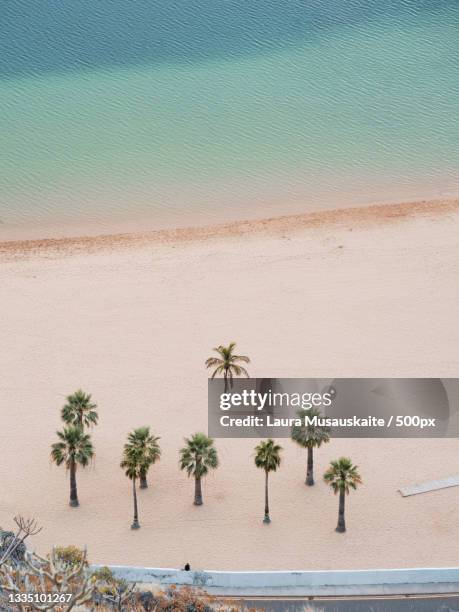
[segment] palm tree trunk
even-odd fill
[[[131,526],[131,529],[136,529],[140,528],[140,525],[138,519],[138,507],[137,503],[136,482],[136,478],[132,478],[133,486],[133,491],[134,511],[134,515],[133,522]]]
[[[201,483],[201,478],[196,477],[195,480],[195,494],[194,505],[195,505],[199,506],[203,504],[202,494]]]
[[[339,496],[339,504],[338,523],[336,529],[337,532],[342,533],[346,532],[345,519],[345,491],[340,489]]]
[[[140,473],[140,488],[143,489],[148,488],[147,476],[147,472],[143,470]]]
[[[269,523],[271,522],[269,514],[269,505],[268,484],[268,471],[265,471],[265,504],[264,523]]]
[[[313,486],[314,484],[313,471],[313,448],[308,446],[307,451],[307,470],[305,484],[309,486]]]
[[[229,371],[225,370],[224,375],[224,392],[227,393],[228,391],[228,372]]]
[[[76,467],[75,460],[71,460],[69,469],[70,471],[70,501],[69,505],[72,507],[76,507],[79,506],[78,498],[77,494],[76,471]]]

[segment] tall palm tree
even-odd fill
[[[318,448],[324,443],[328,443],[330,439],[330,428],[306,424],[306,418],[321,417],[321,413],[319,409],[313,407],[309,409],[301,409],[296,412],[302,422],[301,426],[294,425],[292,428],[291,439],[304,448],[307,448],[307,467],[305,484],[309,486],[314,485],[313,468],[313,449]]]
[[[97,405],[91,401],[91,394],[87,394],[80,389],[66,397],[66,402],[61,411],[61,415],[62,419],[66,424],[80,426],[81,429],[97,424],[98,420]]]
[[[137,494],[136,483],[137,479],[139,479],[143,461],[144,461],[143,450],[139,447],[130,445],[128,441],[124,446],[122,458],[120,465],[125,471],[126,476],[132,481],[133,493],[134,514],[131,529],[140,529],[138,510]]]
[[[232,342],[226,347],[222,345],[212,349],[218,353],[219,357],[210,357],[205,362],[206,368],[215,368],[211,376],[212,380],[217,375],[223,374],[224,382],[224,391],[227,392],[229,386],[232,382],[233,376],[238,376],[243,375],[249,378],[249,375],[247,371],[240,363],[250,363],[250,359],[246,356],[238,355],[234,354],[236,343]]]
[[[356,490],[358,484],[362,483],[361,477],[358,472],[358,466],[352,464],[351,458],[342,457],[337,460],[331,462],[330,466],[324,475],[324,479],[332,488],[335,494],[339,493],[339,506],[338,521],[336,531],[342,533],[346,531],[345,520],[345,495],[350,493],[350,489]]]
[[[140,488],[148,488],[147,478],[147,474],[150,467],[160,459],[161,455],[161,450],[158,441],[160,438],[151,434],[149,426],[145,426],[136,429],[128,435],[128,441],[126,446],[138,448],[142,450],[142,463],[140,469]]]
[[[255,466],[265,471],[265,500],[264,523],[270,523],[271,521],[269,514],[268,480],[269,471],[276,471],[281,462],[281,458],[280,454],[282,447],[276,444],[274,440],[270,439],[267,439],[256,446],[255,451]]]
[[[208,437],[203,433],[196,433],[190,438],[185,438],[186,445],[179,452],[180,456],[179,463],[181,470],[186,470],[189,477],[193,476],[195,480],[195,492],[194,505],[198,506],[203,504],[201,484],[201,479],[208,474],[211,469],[216,469],[219,464],[217,451],[214,445],[214,440]]]
[[[51,445],[51,459],[59,466],[64,463],[70,474],[70,506],[75,507],[79,506],[77,491],[76,474],[78,464],[82,467],[86,467],[94,456],[94,449],[89,435],[84,433],[80,427],[72,425],[67,426],[62,431],[58,431],[57,434],[59,441]]]

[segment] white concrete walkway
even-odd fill
[[[400,493],[404,497],[424,493],[441,489],[455,486],[459,486],[459,476],[452,476],[447,478],[439,480],[435,480],[413,485],[399,489]]]
[[[397,595],[445,593],[459,593],[459,568],[423,568],[401,569],[349,570],[314,571],[280,571],[238,572],[205,570],[185,571],[168,568],[156,568],[121,566],[109,566],[115,575],[130,582],[153,585],[165,588],[171,585],[184,586],[197,586],[214,595],[229,596],[346,596],[369,595]],[[100,566],[94,565],[90,567],[97,570]]]

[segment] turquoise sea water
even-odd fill
[[[0,25],[0,233],[7,237],[22,227],[45,233],[50,225],[92,224],[103,229],[136,217],[150,227],[202,223],[249,216],[256,217],[351,204],[457,193],[459,186],[459,2],[455,0],[165,0],[77,0],[49,0],[45,3],[11,0],[2,6]]]

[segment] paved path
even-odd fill
[[[399,490],[402,496],[404,497],[437,490],[451,487],[455,486],[459,486],[459,476],[453,476],[443,479],[430,481],[405,487]]]
[[[312,601],[305,599],[301,600],[283,599],[274,600],[264,599],[243,600],[249,609],[252,606],[258,610],[263,610],[267,612],[459,612],[459,595],[449,597],[415,598],[411,597],[398,599],[394,598],[341,600],[318,600]]]

